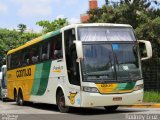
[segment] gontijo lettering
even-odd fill
[[[17,70],[16,73],[17,78],[22,77],[31,76],[31,68],[26,68],[28,69]]]

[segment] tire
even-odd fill
[[[117,110],[119,106],[105,106],[104,109],[105,107],[106,111],[111,112],[113,112]]]
[[[14,91],[14,100],[17,104],[17,93],[18,92]]]
[[[21,91],[21,89],[18,93],[17,102],[18,105],[23,106],[24,104],[23,95]]]
[[[57,105],[60,112],[64,113],[68,113],[70,108],[67,106],[65,106],[65,99],[64,95],[62,91],[59,91],[57,95]]]

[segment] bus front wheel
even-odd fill
[[[105,107],[106,111],[111,112],[116,111],[119,106],[105,106],[104,109]]]
[[[64,95],[62,91],[59,91],[57,95],[57,105],[60,112],[65,113],[69,112],[69,107],[65,105],[65,99]]]

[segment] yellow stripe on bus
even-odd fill
[[[17,91],[18,93],[18,89],[21,88],[23,93],[23,98],[25,101],[29,101],[30,95],[31,89],[32,91],[33,82],[34,78],[35,70],[36,65],[32,65],[32,66],[25,67],[17,69],[11,70],[7,72],[7,79],[8,97],[12,99],[14,98],[14,94],[13,93],[15,87]]]

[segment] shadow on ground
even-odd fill
[[[129,108],[123,109],[124,107],[123,108],[119,107],[116,111],[112,112],[107,111],[102,107],[97,107],[95,108],[71,108],[70,112],[69,113],[69,114],[78,115],[102,115],[111,114],[109,115],[113,114],[128,113],[140,112],[144,112],[148,110],[141,110]],[[55,105],[49,104],[33,103],[26,103],[25,106],[34,108],[35,109],[44,110],[48,111],[59,112],[58,107]],[[18,105],[15,102],[11,105]]]

